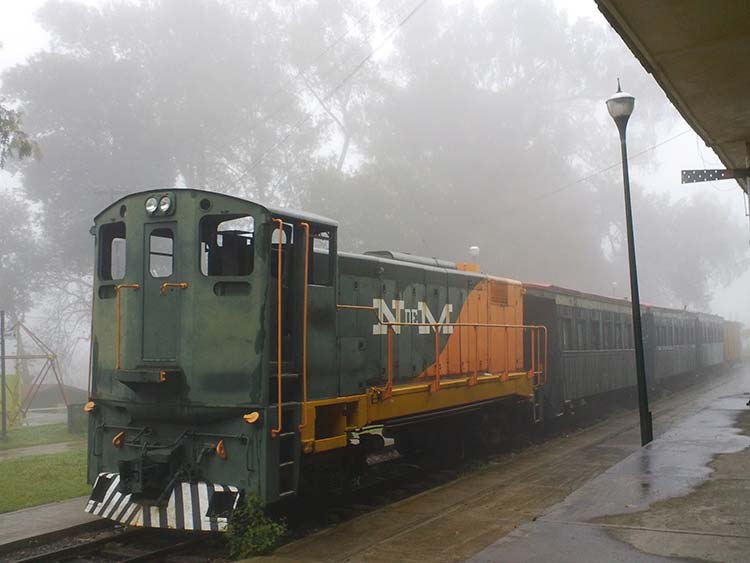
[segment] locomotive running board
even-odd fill
[[[191,483],[183,482],[176,483],[170,494],[167,504],[162,506],[143,504],[132,500],[132,495],[119,493],[120,476],[115,473],[101,473],[97,478],[89,500],[85,508],[86,512],[130,526],[202,531],[226,531],[230,515],[236,507],[239,499],[239,490],[236,486],[221,485],[204,482]]]

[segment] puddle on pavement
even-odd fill
[[[750,513],[747,509],[750,487],[750,413],[747,404],[750,395],[738,391],[746,387],[741,376],[725,396],[705,398],[698,410],[671,428],[650,445],[640,449],[584,485],[535,522],[525,524],[476,555],[470,561],[540,561],[561,560],[585,563],[604,560],[619,561],[674,561],[674,558],[710,561],[747,561],[750,550]]]
[[[677,441],[673,447],[656,448],[650,456],[646,448],[634,463],[646,463],[642,484],[644,494],[633,507],[620,513],[594,518],[590,522],[606,526],[609,535],[645,553],[710,561],[746,561],[750,539],[750,514],[747,510],[750,482],[750,412],[746,405],[748,396],[725,397],[709,410],[699,412],[672,431],[669,439]]]

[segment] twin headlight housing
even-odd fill
[[[145,202],[145,209],[148,215],[153,216],[159,216],[170,215],[174,212],[175,202],[173,194],[168,193],[166,194],[156,194],[148,197]]]

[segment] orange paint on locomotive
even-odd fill
[[[437,362],[441,378],[446,377],[488,373],[496,374],[524,370],[524,328],[513,328],[470,326],[454,326],[453,331],[442,346]],[[523,325],[523,289],[520,283],[504,280],[486,279],[479,282],[467,297],[454,323],[518,325]],[[417,378],[436,377],[436,367],[434,362],[420,374]],[[434,339],[434,331],[430,334]]]

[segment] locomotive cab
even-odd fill
[[[296,489],[299,476],[300,441],[296,427],[302,423],[298,404],[307,394],[303,340],[316,349],[305,365],[317,369],[335,368],[335,266],[336,224],[321,217],[278,211],[231,196],[188,189],[169,189],[128,195],[99,214],[92,229],[96,246],[89,414],[89,482],[96,483],[87,510],[128,524],[196,529],[223,529],[242,489],[269,503]]]

